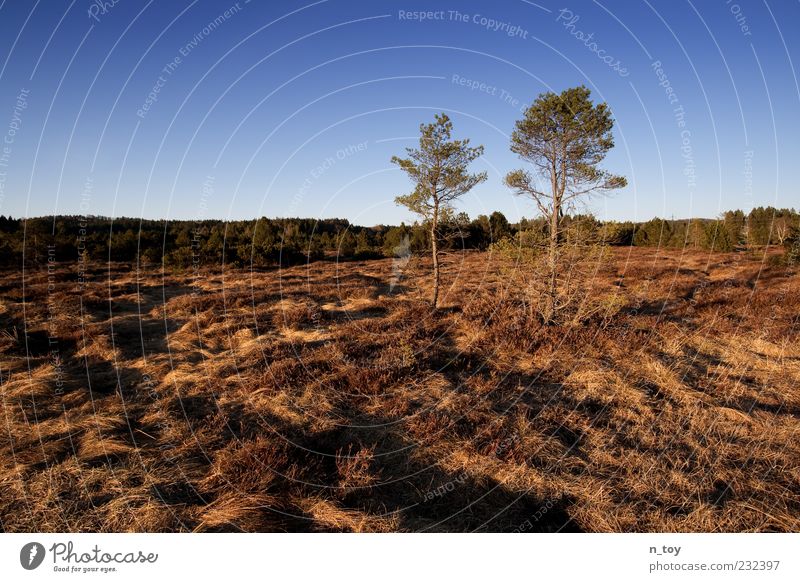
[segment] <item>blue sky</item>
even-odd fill
[[[454,122],[455,134],[486,146],[474,169],[488,171],[490,180],[471,191],[458,205],[472,216],[501,209],[511,220],[535,215],[534,203],[513,196],[502,184],[502,175],[522,164],[508,149],[508,138],[525,105],[542,92],[586,84],[596,101],[606,101],[614,112],[616,146],[605,167],[628,177],[629,186],[609,197],[590,200],[587,208],[602,218],[644,220],[654,216],[715,216],[726,209],[770,205],[799,208],[800,92],[794,65],[800,64],[797,36],[791,33],[800,16],[798,2],[567,1],[369,1],[270,2],[89,0],[64,1],[0,0],[0,214],[20,217],[57,213],[160,218],[251,218],[259,216],[345,217],[357,224],[397,223],[413,218],[392,200],[412,187],[389,159],[415,143],[419,125],[444,110]],[[414,12],[433,12],[420,20]]]

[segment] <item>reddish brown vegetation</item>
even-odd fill
[[[585,292],[590,303],[606,306],[569,326],[542,326],[525,293],[525,274],[490,253],[453,255],[444,260],[442,310],[430,312],[426,264],[410,263],[401,285],[392,285],[392,261],[328,263],[265,272],[231,271],[162,276],[156,269],[137,274],[125,266],[97,267],[78,291],[74,266],[63,265],[49,282],[47,272],[4,274],[1,296],[0,525],[4,531],[514,531],[798,531],[800,527],[800,342],[800,275],[752,256],[619,248],[598,267]]]

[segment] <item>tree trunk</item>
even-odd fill
[[[565,179],[566,173],[562,162],[561,177],[559,177],[557,162],[559,157],[557,152],[553,152],[550,170],[552,201],[552,213],[550,217],[550,241],[548,257],[548,272],[549,278],[545,301],[543,317],[545,326],[551,324],[555,318],[557,303],[557,271],[558,263],[557,256],[559,240],[559,234],[558,229],[559,225],[563,190],[561,180]],[[562,159],[563,161],[563,148],[562,150]]]
[[[433,283],[433,290],[432,305],[435,310],[438,305],[439,283],[440,277],[440,273],[438,255],[437,229],[438,223],[438,204],[435,204],[431,226],[431,241],[432,249],[433,271],[434,282]]]
[[[557,301],[557,269],[558,233],[559,215],[561,210],[559,201],[554,200],[553,208],[553,212],[550,218],[550,242],[548,258],[549,277],[548,290],[548,295],[546,299],[545,311],[544,316],[545,324],[551,323],[555,316]]]

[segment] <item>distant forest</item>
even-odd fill
[[[346,219],[265,218],[243,221],[204,220],[200,221],[68,216],[16,219],[0,216],[0,262],[5,266],[33,266],[74,260],[134,262],[160,264],[177,269],[218,264],[261,267],[293,264],[330,257],[361,260],[418,253],[430,248],[429,229],[423,224],[363,227],[350,224]],[[601,221],[590,215],[563,216],[565,243],[705,249],[722,252],[780,244],[795,253],[800,231],[800,213],[794,210],[758,207],[746,214],[739,210],[726,212],[720,219],[692,219],[670,220],[655,218],[644,223]],[[439,238],[444,248],[452,250],[483,250],[500,241],[533,248],[545,245],[548,237],[548,224],[544,218],[526,219],[511,224],[501,212],[470,219],[464,212],[449,217],[440,225]]]

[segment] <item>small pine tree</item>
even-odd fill
[[[402,205],[422,217],[429,227],[431,250],[433,262],[433,290],[432,303],[434,310],[438,304],[440,274],[438,241],[440,219],[450,210],[453,202],[477,185],[487,179],[487,173],[470,174],[467,170],[468,165],[483,154],[483,146],[469,147],[469,140],[452,140],[451,135],[453,126],[448,116],[444,113],[435,116],[435,122],[420,125],[419,149],[407,148],[408,158],[393,157],[391,161],[399,166],[417,186],[411,194],[396,197],[396,203]]]

